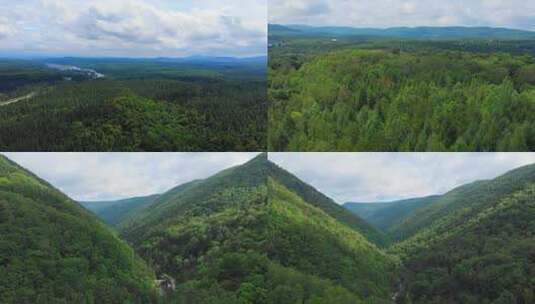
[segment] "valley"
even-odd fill
[[[0,298],[10,304],[16,299],[83,299],[90,304],[98,297],[101,303],[123,303],[119,299],[132,299],[135,303],[409,303],[530,303],[533,299],[532,283],[535,222],[535,164],[517,168],[495,178],[461,185],[444,194],[384,203],[348,203],[342,206],[268,158],[265,152],[246,162],[202,179],[193,180],[157,194],[114,201],[91,201],[75,202],[46,182],[4,157],[0,158],[0,223],[3,233],[0,267],[11,275],[0,282]],[[23,244],[19,242],[23,230],[29,240]],[[113,283],[111,290],[102,290],[104,282]],[[23,288],[19,284],[30,284],[30,277],[42,278]],[[118,266],[110,267],[106,259],[112,259]],[[51,277],[54,266],[63,269]],[[98,251],[86,250],[99,245]]]

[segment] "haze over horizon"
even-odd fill
[[[0,56],[37,57],[63,57],[67,56],[80,57],[186,57],[194,55],[214,57],[247,57],[262,56],[266,54],[267,29],[266,25],[267,0],[256,0],[243,3],[237,0],[225,0],[221,1],[209,0],[193,1],[149,0],[117,0],[113,1],[95,0],[80,2],[72,0],[24,0],[15,2],[6,0],[0,0]]]
[[[521,166],[535,163],[535,155],[528,153],[298,153],[269,153],[269,159],[311,185],[340,204],[348,202],[386,202],[432,195],[443,194],[459,186],[479,180],[492,179]]]
[[[276,24],[294,24],[316,26],[342,26],[360,28],[422,27],[426,26],[435,27],[457,26],[476,27],[495,27],[535,31],[535,2],[514,0],[510,1],[458,0],[439,2],[428,0],[406,0],[402,1],[382,0],[371,1],[367,0],[350,1],[346,0],[269,0],[269,23]]]

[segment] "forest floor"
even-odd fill
[[[0,101],[0,106],[3,106],[14,103],[29,99],[35,96],[36,94],[36,92],[32,92],[28,94],[23,96],[12,99],[5,101]]]

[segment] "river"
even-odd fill
[[[72,71],[81,73],[85,74],[94,79],[102,78],[106,76],[92,69],[81,68],[76,66],[69,65],[55,64],[47,63],[46,66],[50,68],[55,69],[62,71]]]

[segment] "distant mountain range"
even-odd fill
[[[307,37],[320,36],[337,37],[360,36],[411,39],[478,39],[535,39],[535,32],[515,29],[488,27],[464,27],[460,26],[450,27],[396,27],[381,29],[383,28],[362,28],[346,27],[328,26],[318,27],[303,25],[289,25],[269,24],[269,36],[275,37],[278,36],[303,36]]]

